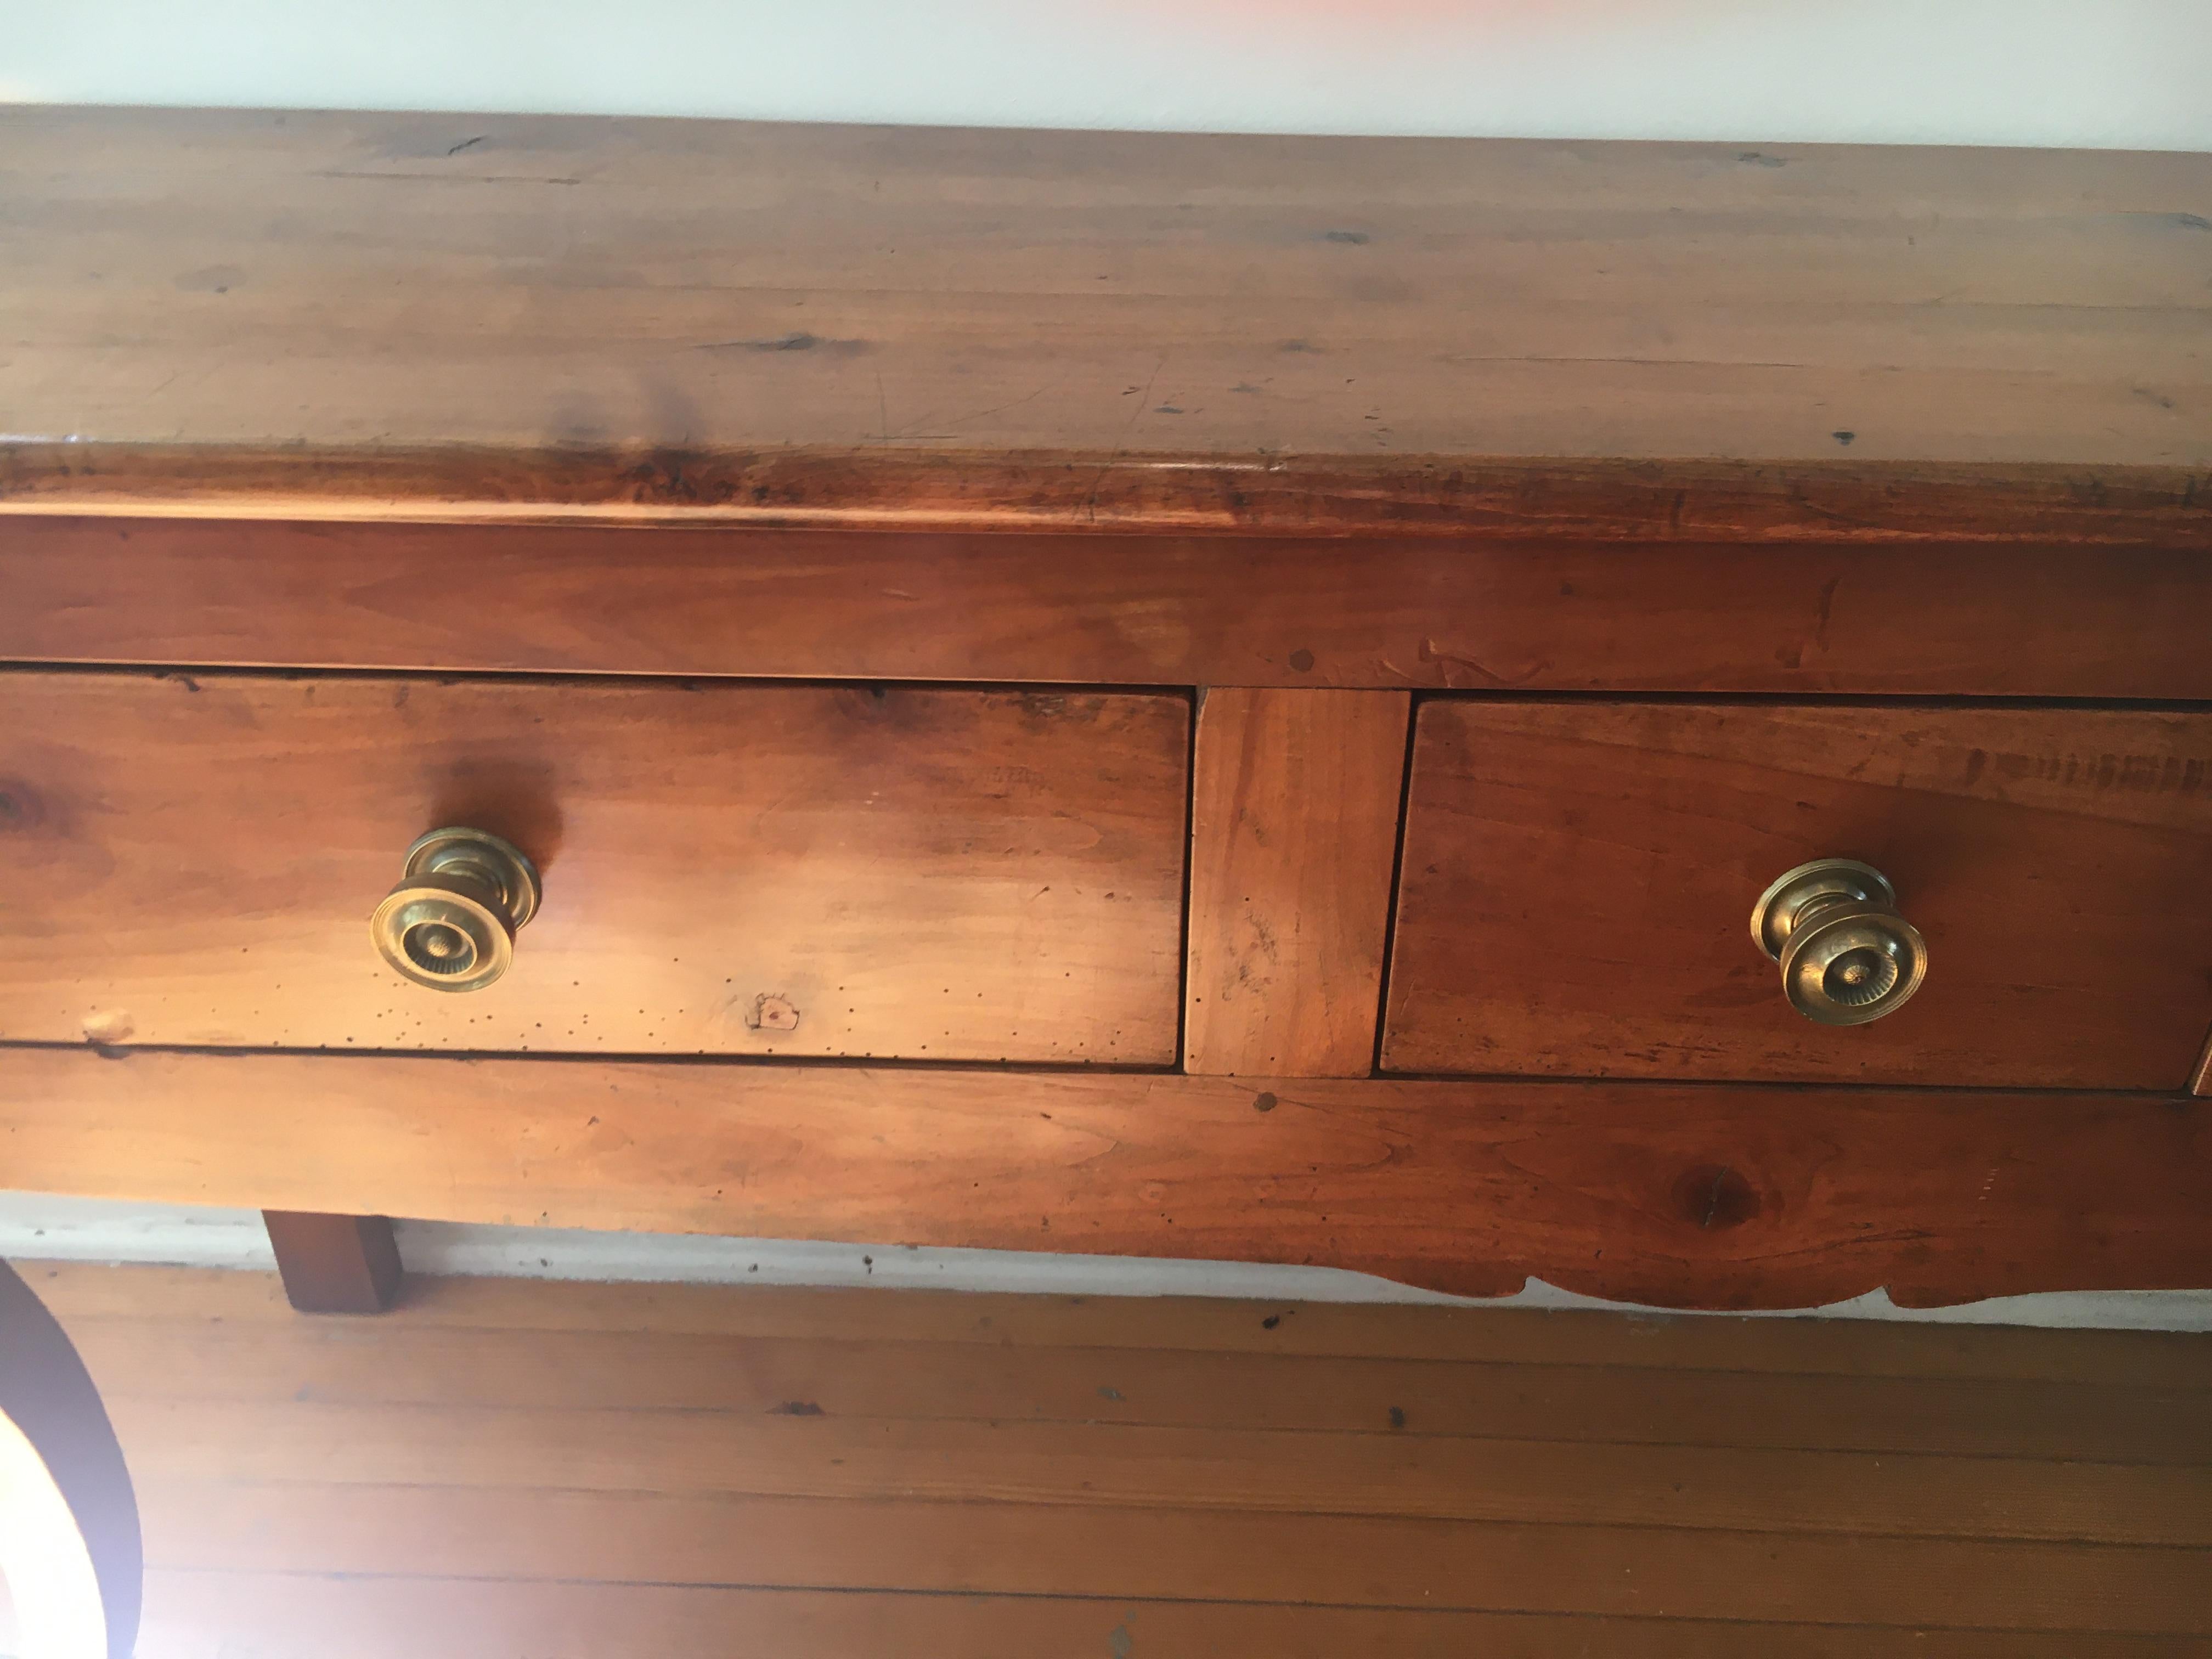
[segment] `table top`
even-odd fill
[[[2007,534],[2112,523],[2203,541],[2212,483],[2212,155],[2074,151],[1090,133],[575,118],[13,107],[0,119],[0,511],[1357,531],[1501,529],[1695,536]]]

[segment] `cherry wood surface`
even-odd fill
[[[599,1659],[736,1650],[1025,1659],[1040,1653],[1551,1656],[1586,1650],[1639,1658],[2200,1659],[2212,1646],[2212,1590],[2203,1574],[2212,1338],[2146,1333],[1909,1328],[1435,1308],[415,1279],[397,1310],[371,1324],[297,1318],[267,1273],[26,1263],[107,1396],[139,1483],[149,1569],[142,1659],[205,1659],[246,1651],[328,1659],[495,1653]]]
[[[387,1217],[264,1210],[264,1221],[288,1300],[300,1312],[325,1314],[374,1314],[389,1308],[401,1291],[404,1273],[392,1223]]]
[[[1443,699],[1419,709],[1382,1061],[1395,1072],[2185,1089],[2212,1018],[2212,717],[2112,709],[1609,703]],[[1820,855],[1863,859],[1892,878],[1903,914],[1927,937],[1928,979],[1911,1003],[1856,1029],[1815,1026],[1786,1005],[1777,966],[1750,939],[1747,918],[1765,886],[1785,871]]]
[[[2212,430],[2203,337],[2212,157],[2181,154],[1013,131],[488,115],[15,107],[0,112],[0,183],[12,205],[0,247],[0,313],[21,320],[1,374],[0,501],[11,508],[419,517],[593,514],[641,519],[1322,528],[1550,523],[1672,532],[2065,535],[2205,545]]]
[[[1665,1304],[1794,1306],[1888,1285],[1904,1300],[2212,1283],[2201,1056],[2212,1012],[2205,793],[2212,685],[2210,156],[1992,150],[1012,132],[514,116],[66,109],[0,106],[0,1120],[15,1185],[294,1211],[1322,1262],[1486,1294],[1528,1276]],[[1928,988],[1893,1019],[1836,1034],[1791,1015],[1743,922],[1771,875],[1826,853],[1882,866],[1932,947]],[[364,921],[416,834],[457,820],[508,835],[544,866],[547,901],[498,987],[462,998],[408,987],[374,957]],[[1419,723],[1402,860],[1395,815],[1409,708]],[[899,1551],[935,1512],[882,1499]],[[721,1538],[775,1528],[787,1493]]]
[[[2203,553],[2176,547],[2086,550],[2057,543],[1853,545],[1834,538],[1779,546],[1464,538],[988,534],[698,529],[649,535],[606,529],[0,517],[0,659],[30,661],[1018,681],[1169,685],[2212,698],[2212,572]]]
[[[1411,702],[1405,693],[1214,690],[1200,704],[1194,758],[1193,850],[1183,1066],[1193,1073],[1357,1077],[1373,1069]]]
[[[1171,1063],[1176,1054],[1189,709],[1180,696],[611,681],[571,683],[28,672],[0,673],[0,842],[9,877],[0,906],[0,1034],[12,1039],[262,1046],[944,1057]],[[541,866],[544,898],[503,979],[459,995],[409,984],[378,957],[366,924],[417,834],[456,823],[507,836]]]
[[[1201,1078],[1139,1073],[337,1055],[185,1054],[17,1047],[0,1050],[0,1131],[13,1182],[27,1189],[154,1200],[565,1226],[1322,1264],[1473,1296],[1516,1292],[1529,1274],[1589,1294],[1670,1306],[1815,1306],[1886,1286],[1900,1304],[1929,1304],[2045,1290],[2212,1285],[2212,1216],[2202,1200],[2212,1156],[2212,1103],[2172,1095]]]

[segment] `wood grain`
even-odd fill
[[[2032,542],[1974,545],[1958,535],[1901,546],[1849,544],[1850,525],[1784,549],[1691,538],[1666,543],[1547,538],[1447,538],[1119,535],[1074,542],[1065,536],[702,529],[652,535],[600,528],[300,524],[0,517],[0,657],[25,661],[1025,681],[1169,685],[2212,698],[2212,568],[2179,537],[2149,549],[2069,546],[2046,525]]]
[[[2055,708],[1878,708],[1438,700],[1419,713],[1382,1064],[1392,1071],[2165,1089],[2186,1088],[2212,1003],[2212,890],[2198,878],[2212,849],[2212,719],[2195,714]],[[1768,881],[1821,855],[1861,858],[1885,872],[1929,945],[1929,977],[1914,1000],[1873,1025],[1818,1027],[1787,1006],[1776,967],[1747,938],[1747,918]]]
[[[149,1565],[160,1569],[297,1571],[337,1560],[364,1574],[434,1577],[459,1556],[487,1577],[803,1584],[1054,1596],[1081,1592],[1127,1600],[1215,1600],[1228,1585],[1251,1601],[1310,1606],[1368,1606],[2011,1632],[2065,1629],[2137,1635],[2212,1635],[2201,1550],[2002,1540],[1547,1526],[1189,1509],[1096,1510],[1079,1499],[1044,1504],[916,1503],[888,1492],[876,1500],[712,1498],[532,1490],[323,1486],[304,1481],[221,1488],[167,1482],[149,1496],[149,1528],[174,1541]]]
[[[634,683],[562,683],[0,673],[0,834],[14,872],[0,961],[0,1028],[8,1037],[228,1045],[945,1057],[1172,1062],[1176,1048],[1189,709],[1176,696]],[[540,864],[546,896],[504,979],[463,996],[409,985],[377,957],[366,923],[416,835],[454,822],[507,836]],[[273,1206],[389,1214],[375,1206]]]
[[[1184,1065],[1193,1073],[1290,1077],[1364,1077],[1373,1069],[1411,702],[1407,693],[1214,690],[1200,702],[1195,737]]]
[[[803,528],[870,531],[1209,532],[1305,535],[1871,545],[2044,543],[2057,538],[2075,547],[2205,551],[2212,544],[2203,469],[2132,465],[1458,458],[1452,456],[1198,459],[1176,449],[1135,452],[944,450],[916,456],[867,445],[827,456],[805,451],[708,452],[677,447],[520,451],[283,447],[281,453],[154,444],[28,445],[0,440],[0,515],[479,526]]]
[[[1824,1304],[1883,1286],[1911,1305],[2059,1289],[2212,1287],[2212,1224],[2201,1198],[2212,1154],[2212,1107],[2184,1097],[1206,1079],[1156,1074],[697,1065],[356,1056],[173,1054],[18,1048],[0,1053],[0,1122],[12,1181],[25,1189],[154,1200],[409,1215],[431,1219],[1315,1263],[1469,1295],[1510,1294],[1531,1274],[1581,1292],[1661,1305],[1750,1308]]]
[[[2093,502],[2102,535],[2157,541],[2178,521],[2203,544],[2203,476],[2211,465],[2201,267],[2212,161],[2187,155],[964,131],[511,116],[15,108],[3,117],[11,220],[0,252],[0,310],[27,321],[0,386],[11,433],[0,486],[12,507],[417,516],[587,511],[637,516],[1141,525],[1451,523],[1463,507],[1518,520],[1558,508],[1577,519],[1758,516],[1805,530],[1838,515],[1880,532],[1948,521],[2032,531],[2038,505]],[[1501,458],[1539,462],[1508,479],[1479,476]]]
[[[1346,1654],[1389,1654],[1400,1659],[1553,1659],[1562,1652],[1601,1652],[1619,1659],[1768,1659],[1783,1644],[1796,1659],[2204,1659],[2212,1640],[2191,1637],[1868,1629],[1648,1619],[1153,1601],[1100,1598],[991,1596],[695,1585],[455,1582],[434,1577],[367,1580],[332,1575],[156,1571],[148,1580],[155,1645],[141,1649],[145,1659],[216,1659],[218,1641],[246,1642],[294,1659],[361,1659],[363,1655],[522,1651],[537,1659],[650,1659],[666,1654],[720,1651],[884,1656],[884,1659],[1035,1659],[1038,1654],[1111,1653],[1117,1634],[1153,1659],[1202,1659],[1255,1650],[1282,1659],[1339,1659]]]
[[[1002,1297],[985,1328],[1008,1339],[988,1343],[950,1332],[957,1310],[935,1307],[882,1334],[882,1297],[778,1290],[787,1328],[766,1334],[696,1332],[665,1302],[625,1316],[610,1304],[565,1310],[575,1323],[548,1329],[537,1297],[480,1280],[431,1320],[410,1319],[375,1338],[375,1365],[362,1366],[359,1331],[342,1322],[244,1320],[187,1277],[174,1291],[195,1313],[70,1309],[71,1336],[88,1365],[137,1400],[370,1407],[725,1413],[748,1419],[817,1407],[830,1417],[981,1425],[1054,1423],[1347,1434],[1389,1431],[1408,1441],[1477,1439],[2056,1459],[2106,1465],[2212,1466],[2212,1342],[2168,1340],[2184,1365],[2149,1365],[2122,1376],[2121,1342],[2099,1341],[2091,1352],[2111,1362],[2116,1380],[2101,1385],[2009,1375],[1977,1377],[1791,1375],[1728,1369],[1737,1334],[1718,1328],[1694,1348],[1702,1365],[1672,1365],[1636,1346],[1581,1365],[1552,1356],[1468,1360],[1426,1351],[1420,1358],[1115,1346],[1109,1332],[1079,1327],[1057,1343],[1023,1340]],[[486,1365],[484,1349],[519,1326],[529,1332],[531,1365]],[[1214,1302],[1203,1307],[1220,1324],[1253,1327],[1282,1308]],[[1810,1336],[1783,1346],[1801,1364],[1814,1360]],[[1593,1341],[1618,1340],[1618,1325],[1599,1323]]]
[[[399,1293],[404,1273],[389,1218],[264,1210],[264,1221],[288,1299],[297,1311],[318,1314],[375,1314],[389,1309]]]
[[[2202,1547],[2151,1540],[2202,1534],[2211,1470],[2196,1453],[2212,1339],[2160,1337],[2197,1386],[2176,1394],[2126,1379],[2146,1333],[1855,1328],[1843,1349],[1833,1321],[1670,1321],[1431,1308],[1276,1309],[1272,1330],[1340,1314],[1398,1358],[1223,1353],[1231,1371],[1191,1371],[1196,1334],[1261,1331],[1261,1304],[421,1279],[405,1305],[367,1325],[289,1318],[269,1275],[33,1265],[107,1396],[140,1475],[149,1565],[146,1659],[206,1659],[243,1650],[366,1659],[423,1651],[612,1656],[742,1650],[921,1654],[1490,1652],[1528,1659],[1588,1648],[1645,1659],[1784,1653],[1853,1659],[2060,1654],[2131,1659],[2203,1652],[2212,1624]],[[1966,1368],[1893,1386],[1823,1372],[1832,1358],[1942,1338]],[[1589,1345],[1574,1399],[1545,1401],[1558,1368],[1466,1346],[1480,1332]],[[1884,1444],[1922,1412],[1990,1431],[1974,1456],[1931,1456]],[[1485,1407],[1518,1396],[1558,1431],[1538,1444],[1515,1440]],[[665,1364],[703,1328],[761,1329],[678,1363],[691,1384],[672,1393]],[[778,1399],[792,1343],[821,1354],[820,1389]],[[2140,1417],[2144,1431],[2131,1464],[2101,1460],[2105,1425]],[[2051,1388],[2037,1379],[2103,1355],[2106,1379]],[[1736,1422],[1697,1391],[1735,1387],[1761,1401]],[[581,1388],[572,1409],[548,1409],[544,1394]],[[1316,1381],[1334,1404],[1291,1405]]]
[[[737,1298],[714,1285],[569,1282],[551,1297],[528,1281],[421,1276],[412,1282],[403,1322],[379,1324],[380,1345],[402,1326],[465,1339],[476,1330],[731,1340],[754,1352],[759,1344],[818,1340],[960,1344],[1010,1364],[1038,1350],[1081,1349],[1117,1371],[1139,1352],[1225,1358],[1435,1361],[1466,1367],[1540,1368],[1544,1376],[1630,1364],[1673,1372],[1691,1389],[1727,1372],[1773,1397],[1819,1376],[1856,1389],[1918,1380],[2003,1386],[2023,1382],[2104,1389],[2107,1413],[2124,1413],[2131,1391],[2212,1389],[2212,1346],[2201,1334],[1833,1319],[1776,1321],[1763,1317],[1638,1317],[1628,1352],[1616,1316],[1593,1311],[1398,1304],[1298,1303],[1180,1297],[1128,1298],[1027,1294],[750,1285]],[[251,1330],[283,1340],[295,1360],[316,1332],[342,1341],[345,1328],[299,1322],[270,1276],[208,1269],[143,1269],[124,1276],[90,1263],[48,1261],[29,1266],[42,1298],[77,1333],[114,1321],[137,1324],[182,1302],[228,1332]],[[158,1272],[166,1288],[158,1297],[134,1286]],[[2194,1443],[2184,1432],[2169,1443],[2178,1458]],[[2077,1427],[2083,1395],[2059,1419]],[[1872,1407],[1879,1391],[1854,1396]],[[1089,1421],[1114,1403],[1097,1401]],[[1244,1399],[1231,1390],[1215,1405]]]
[[[139,1478],[151,1483],[274,1483],[309,1469],[319,1484],[508,1490],[554,1484],[568,1492],[861,1500],[895,1491],[902,1498],[951,1503],[1051,1504],[1079,1491],[1086,1507],[1144,1513],[1180,1509],[1394,1516],[1524,1525],[1639,1527],[1701,1531],[2032,1540],[2212,1550],[2212,1468],[1698,1445],[1513,1440],[1490,1436],[1413,1441],[1389,1434],[1387,1419],[1363,1432],[1320,1435],[1220,1425],[1186,1430],[1121,1424],[926,1421],[819,1416],[793,1401],[759,1413],[501,1409],[492,1412],[288,1401],[258,1407],[251,1438],[235,1431],[246,1413],[230,1401],[149,1400],[110,1389],[110,1407]],[[544,1463],[549,1447],[560,1448],[557,1476]]]

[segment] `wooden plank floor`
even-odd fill
[[[25,1264],[100,1380],[139,1482],[150,1571],[143,1659],[377,1659],[393,1655],[567,1659],[731,1653],[981,1659],[1355,1654],[1747,1659],[1757,1656],[2212,1656],[2212,1337],[1482,1310],[415,1279],[392,1315],[315,1320],[291,1314],[269,1274]]]

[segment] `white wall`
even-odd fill
[[[614,112],[1168,129],[1990,143],[2212,149],[2212,0],[0,0],[0,100]]]

